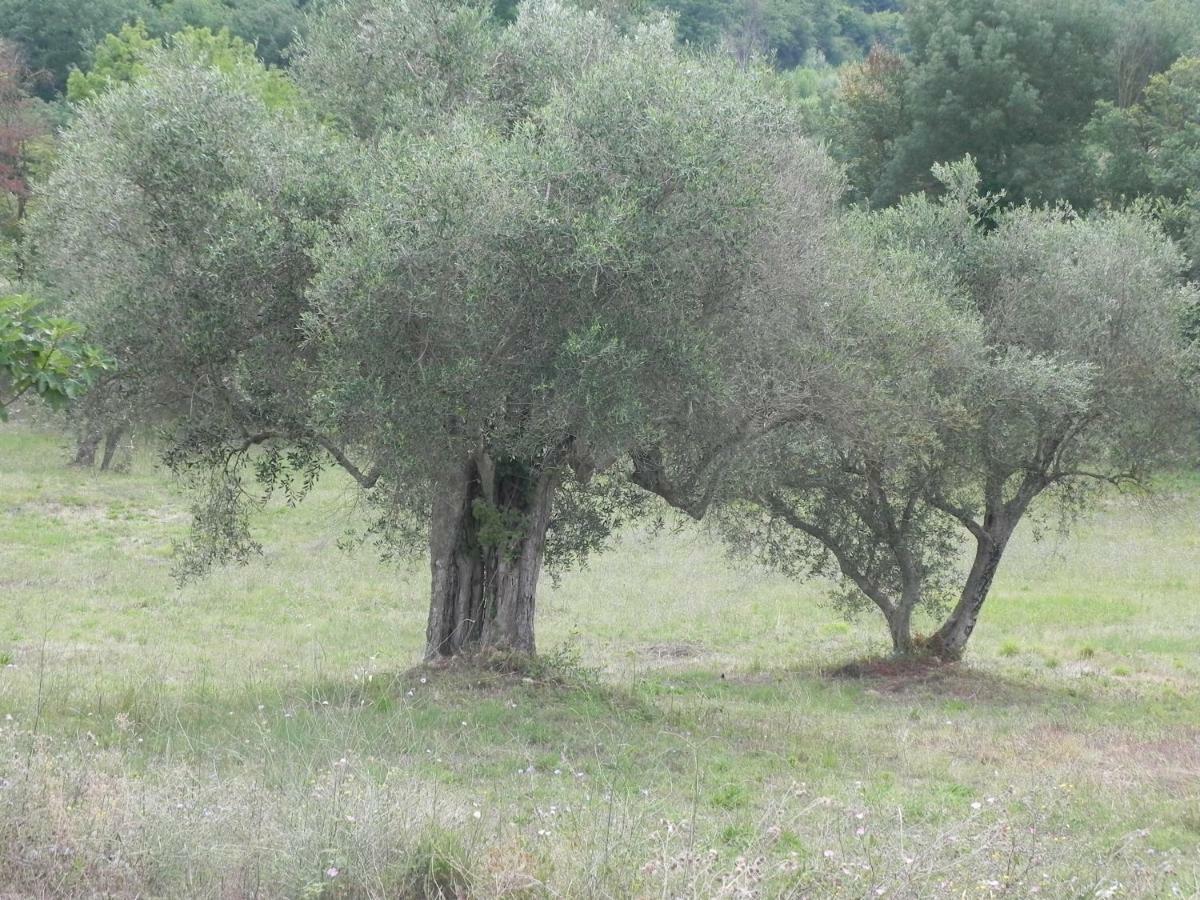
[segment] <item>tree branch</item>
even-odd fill
[[[758,426],[754,426],[755,418],[751,416],[743,417],[727,438],[713,445],[701,458],[693,475],[682,485],[674,484],[666,474],[661,447],[655,446],[631,452],[633,471],[631,478],[634,484],[662,498],[670,505],[697,520],[701,520],[715,497],[719,485],[716,479],[709,478],[701,496],[694,497],[698,485],[722,456],[780,428],[807,418],[807,414],[796,410],[763,419]]]
[[[351,475],[361,487],[368,489],[376,484],[382,473],[378,466],[364,474],[345,454],[341,449],[328,439],[319,435],[311,435],[312,440],[325,450],[337,463],[341,467]]]
[[[950,503],[940,496],[932,494],[926,497],[926,501],[934,508],[950,516],[960,522],[976,539],[981,540],[987,536],[984,529],[972,516],[968,510]]]
[[[790,526],[808,535],[818,541],[832,553],[837,561],[842,572],[870,599],[889,617],[895,610],[895,605],[855,564],[839,541],[828,531],[800,517],[777,495],[772,494],[766,498],[766,504],[772,513],[780,517]]]

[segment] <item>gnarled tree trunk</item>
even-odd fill
[[[490,649],[532,654],[536,649],[534,629],[535,600],[558,475],[553,469],[533,467],[508,460],[497,463],[481,451],[442,482],[433,512],[430,532],[431,596],[425,657],[430,660]]]
[[[80,438],[72,465],[83,468],[92,468],[95,463],[96,452],[104,436],[100,429],[85,431]]]
[[[104,447],[101,465],[100,467],[101,471],[109,471],[116,453],[120,445],[120,442],[125,433],[125,426],[118,426],[106,431],[104,437]]]

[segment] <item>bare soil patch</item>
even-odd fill
[[[687,659],[696,657],[702,654],[703,646],[690,642],[676,642],[655,643],[647,646],[643,652],[647,655],[659,659]]]
[[[833,679],[867,679],[895,684],[900,687],[914,682],[927,683],[931,680],[942,680],[957,672],[960,667],[958,663],[949,663],[934,657],[926,656],[905,657],[873,657],[849,662],[834,668],[825,670],[823,674]]]
[[[864,684],[870,693],[878,694],[905,695],[924,691],[942,697],[985,702],[994,705],[1005,705],[1034,702],[1043,691],[1029,685],[974,668],[961,662],[944,660],[929,656],[875,657],[852,661],[836,667],[823,670],[821,674],[829,679],[857,681]]]

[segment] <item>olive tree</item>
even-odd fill
[[[245,474],[299,497],[330,459],[352,475],[375,512],[368,530],[391,547],[421,532],[428,538],[432,578],[426,656],[440,658],[484,647],[533,652],[535,595],[547,547],[569,560],[598,545],[623,499],[593,480],[632,451],[667,444],[681,415],[710,416],[756,394],[740,367],[760,337],[766,345],[805,309],[762,302],[763,248],[785,235],[813,267],[840,188],[837,172],[819,148],[799,137],[790,111],[760,84],[765,73],[679,50],[666,23],[623,29],[603,16],[543,0],[523,2],[516,23],[501,31],[484,6],[418,1],[336,3],[310,33],[295,66],[301,110],[273,110],[230,74],[166,62],[88,105],[67,137],[41,225],[47,273],[119,356],[138,354],[136,397],[153,398],[145,413],[168,425],[168,460],[207,486],[198,505],[194,562],[243,558],[255,547],[247,529]],[[770,388],[772,416],[797,392]]]
[[[1030,512],[1080,513],[1102,485],[1143,485],[1156,468],[1180,459],[1196,420],[1195,349],[1183,339],[1184,312],[1196,299],[1180,282],[1181,257],[1147,217],[1112,213],[1083,220],[1064,208],[1000,207],[978,193],[978,177],[970,162],[937,169],[946,191],[939,201],[917,196],[860,221],[866,244],[877,253],[900,252],[929,280],[925,302],[897,308],[895,320],[863,355],[863,381],[849,393],[829,398],[813,417],[762,442],[742,465],[743,475],[729,486],[720,522],[735,546],[792,573],[833,573],[845,588],[837,593],[851,608],[871,602],[887,617],[894,649],[956,659],[962,656],[1014,531]],[[922,604],[943,619],[934,633],[919,641],[912,635],[912,614]],[[958,564],[958,545],[964,536],[972,544],[965,569]]]
[[[197,509],[228,514],[225,522],[197,528],[197,536],[224,536],[225,544],[198,541],[196,559],[244,558],[248,547],[238,485],[239,449],[268,426],[303,435],[306,448],[316,439],[304,427],[313,387],[299,330],[313,268],[309,256],[320,224],[331,221],[346,203],[346,156],[335,139],[293,115],[269,109],[261,96],[237,76],[178,58],[162,58],[133,84],[117,87],[84,106],[64,136],[61,163],[43,190],[44,203],[32,225],[45,280],[65,299],[67,307],[120,363],[118,391],[108,384],[105,397],[126,407],[111,414],[162,427],[170,461],[204,481],[209,489]]]
[[[941,461],[943,435],[958,424],[983,345],[980,323],[957,306],[944,280],[931,277],[925,261],[906,251],[869,253],[870,244],[851,228],[860,256],[852,269],[849,258],[824,292],[828,330],[839,354],[855,365],[832,370],[809,399],[809,414],[763,436],[735,456],[717,493],[712,525],[735,555],[747,556],[796,578],[823,576],[835,579],[834,603],[849,615],[870,603],[884,615],[897,653],[913,651],[912,619],[916,609],[944,606],[953,586],[957,539],[955,525],[922,499]]]
[[[974,381],[970,414],[946,436],[945,476],[934,489],[925,491],[929,503],[965,528],[973,545],[969,567],[955,606],[927,643],[932,652],[951,659],[962,656],[1014,530],[1035,505],[1053,503],[1068,517],[1086,508],[1100,485],[1148,487],[1154,471],[1187,458],[1196,424],[1195,345],[1185,339],[1184,324],[1196,302],[1195,290],[1182,282],[1185,259],[1149,216],[1135,213],[1076,216],[1069,209],[1022,206],[1002,212],[986,206],[983,215],[994,219],[994,228],[942,228],[946,217],[917,199],[896,213],[884,213],[881,223],[890,240],[929,243],[959,281],[985,332],[987,366]],[[982,204],[972,190],[973,172],[960,168],[958,198],[945,201],[942,209]],[[921,233],[924,220],[932,223],[932,232]]]
[[[706,405],[722,392],[737,357],[729,335],[738,331],[761,240],[799,215],[819,219],[830,214],[837,180],[823,155],[795,135],[795,124],[750,75],[719,59],[685,56],[662,25],[620,35],[603,17],[532,3],[496,42],[493,83],[476,78],[430,77],[440,103],[459,97],[456,120],[438,128],[422,117],[417,135],[401,127],[372,130],[371,171],[354,208],[320,253],[311,297],[332,429],[364,448],[398,509],[410,502],[413,485],[429,485],[432,495],[429,654],[451,654],[478,645],[532,651],[534,602],[549,522],[564,478],[584,482],[630,449],[660,440],[661,417],[685,404]],[[790,176],[802,180],[787,194],[772,189]],[[418,93],[399,93],[406,103],[420,102]]]

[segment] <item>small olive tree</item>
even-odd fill
[[[916,196],[859,222],[868,249],[877,254],[915,255],[928,283],[921,316],[902,314],[864,355],[863,381],[852,393],[825,398],[824,412],[765,441],[743,462],[743,475],[728,486],[720,522],[734,546],[792,573],[815,571],[837,575],[846,589],[838,594],[852,609],[869,600],[885,614],[896,652],[920,650],[948,659],[961,658],[1014,530],[1032,509],[1072,516],[1083,510],[1099,485],[1143,485],[1155,469],[1181,459],[1196,422],[1195,349],[1183,337],[1184,314],[1196,297],[1179,279],[1183,259],[1147,217],[1127,214],[1079,218],[1066,209],[1023,206],[1004,210],[979,194],[976,171],[968,162],[937,170],[947,192],[938,201]],[[922,604],[945,619],[935,633],[918,642],[911,631],[912,614]],[[956,562],[963,531],[973,545],[965,573]],[[958,323],[931,315],[940,290]]]
[[[911,253],[871,248],[857,233],[858,262],[853,271],[847,266],[824,293],[834,350],[854,365],[830,370],[809,399],[810,414],[764,435],[735,456],[717,493],[712,525],[736,555],[750,556],[793,577],[826,576],[836,579],[835,603],[849,615],[870,602],[885,616],[897,653],[913,651],[912,618],[916,608],[944,606],[954,584],[957,537],[955,525],[922,499],[943,457],[942,435],[957,425],[964,413],[967,390],[984,349],[979,323],[955,304],[954,295],[927,272],[926,262]],[[802,335],[786,352],[804,351]]]
[[[798,137],[793,115],[760,84],[768,74],[680,51],[665,23],[624,30],[603,16],[545,0],[524,2],[514,25],[500,31],[484,4],[336,2],[313,28],[294,67],[302,99],[297,110],[271,109],[234,74],[161,59],[132,85],[113,89],[84,109],[65,141],[62,166],[49,185],[41,231],[47,273],[120,358],[138,358],[131,397],[153,398],[144,413],[168,424],[168,461],[205,485],[196,520],[195,564],[243,558],[251,551],[243,473],[299,497],[330,459],[358,480],[375,514],[368,530],[390,547],[426,533],[432,570],[427,656],[438,658],[484,647],[533,652],[535,594],[547,546],[567,561],[600,544],[626,497],[590,480],[632,450],[673,441],[672,423],[691,409],[698,419],[755,394],[740,367],[758,337],[766,342],[809,309],[762,302],[763,248],[786,234],[813,268],[841,186],[833,166],[816,146]],[[794,393],[771,390],[773,414]]]

